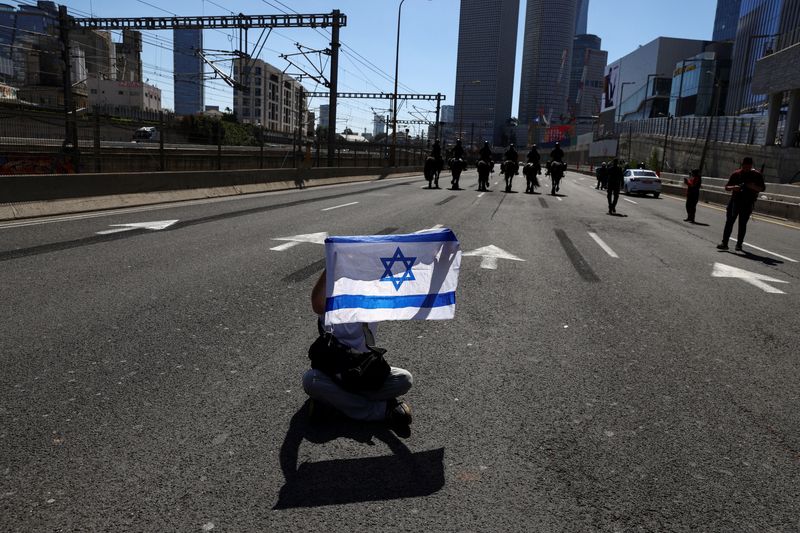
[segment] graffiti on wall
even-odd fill
[[[46,174],[73,174],[77,172],[77,167],[73,159],[69,155],[31,154],[12,154],[4,155],[0,154],[0,175]]]

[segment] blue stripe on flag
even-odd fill
[[[398,296],[378,296],[342,295],[326,299],[326,312],[344,309],[358,308],[365,309],[390,309],[416,307],[421,308],[431,308],[455,305],[455,291],[446,293]]]
[[[412,243],[417,242],[421,243],[426,242],[454,242],[458,240],[452,230],[447,229],[435,232],[416,234],[394,235],[378,235],[356,236],[329,237],[325,239],[325,244],[334,243],[351,243],[355,244],[366,243]]]

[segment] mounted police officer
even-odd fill
[[[484,145],[479,152],[480,159],[485,161],[491,164],[492,162],[492,151],[488,141],[484,141]]]
[[[540,165],[541,157],[537,149],[537,145],[533,144],[530,150],[527,155],[527,162],[538,166]]]
[[[515,149],[514,144],[510,144],[509,147],[504,154],[504,159],[507,161],[514,161],[518,167],[519,157],[518,153]],[[514,172],[515,175],[518,174],[518,168]]]
[[[561,148],[559,142],[556,142],[554,148],[550,154],[551,159],[560,163],[563,162],[564,152]]]
[[[463,148],[461,139],[457,139],[456,143],[452,151],[453,157],[456,159],[463,159],[465,152],[464,148]]]

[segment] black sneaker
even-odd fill
[[[735,251],[740,252],[742,252],[742,246],[737,244],[735,247]]]
[[[721,243],[716,246],[717,249],[722,250],[729,250],[729,248],[727,244]]]
[[[387,400],[386,419],[392,427],[408,427],[412,422],[412,409],[408,403],[395,399]]]

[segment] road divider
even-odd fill
[[[415,167],[392,168],[330,168],[163,172],[58,175],[30,175],[0,176],[0,220],[12,220],[164,203],[285,190],[327,185],[413,176],[422,171]]]

